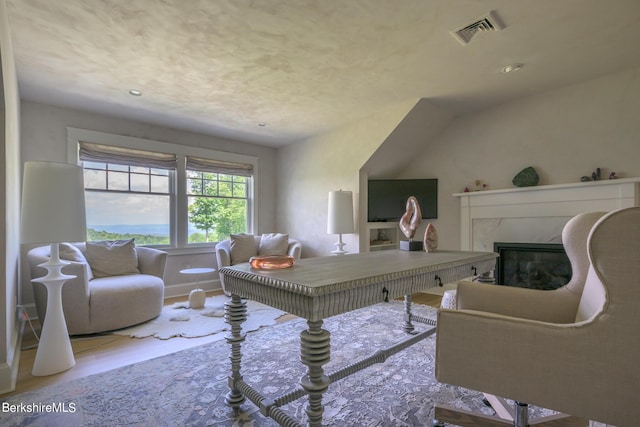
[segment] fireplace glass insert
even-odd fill
[[[565,285],[571,279],[572,271],[570,263],[562,244],[538,243],[526,243],[494,242],[494,249],[499,255],[494,274],[496,284],[544,290],[553,290]]]

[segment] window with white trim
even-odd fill
[[[84,169],[88,240],[109,240],[135,238],[136,244],[180,247],[197,246],[222,240],[232,233],[251,232],[254,218],[253,207],[253,176],[257,160],[247,156],[171,144],[68,128],[71,157],[74,145],[77,151],[77,157]],[[94,136],[100,143],[83,141],[76,133]],[[111,136],[119,145],[101,143]],[[130,143],[131,147],[122,147],[123,140]],[[158,151],[142,149],[153,145]],[[252,161],[246,163],[231,161],[236,159]]]
[[[206,159],[187,156],[186,161],[186,192],[188,196],[189,233],[188,243],[201,243],[224,240],[231,234],[245,233],[247,229],[248,201],[248,188],[253,169],[250,165]],[[192,228],[200,231],[192,233]]]
[[[138,245],[170,245],[171,182],[173,177],[174,170],[106,163],[88,162],[83,162],[84,172],[86,213],[87,217],[87,241],[109,240],[135,238]]]
[[[171,196],[177,163],[175,154],[129,149],[85,142],[79,142],[79,158],[82,162],[84,170],[85,200],[87,223],[87,241],[111,240],[135,238],[137,245],[171,245],[171,220],[172,200]]]

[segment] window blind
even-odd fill
[[[186,157],[186,166],[187,170],[192,170],[202,172],[219,173],[231,175],[235,175],[248,177],[253,176],[253,165],[249,164],[231,162],[200,158],[196,157]]]
[[[79,144],[79,159],[82,161],[87,161],[105,163],[110,163],[152,168],[173,169],[177,169],[177,158],[175,154],[150,151],[120,147],[80,141]]]

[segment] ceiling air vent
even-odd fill
[[[494,11],[490,11],[487,15],[477,19],[477,20],[456,30],[451,31],[451,34],[463,45],[467,45],[475,35],[481,32],[493,32],[501,30],[504,28],[499,19]]]

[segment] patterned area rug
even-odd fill
[[[152,336],[161,339],[167,339],[175,337],[193,338],[217,334],[217,339],[223,339],[225,334],[220,332],[229,330],[229,326],[224,320],[224,303],[230,299],[223,295],[208,297],[202,309],[190,309],[188,302],[177,303],[172,306],[165,306],[158,317],[142,324],[112,332],[113,334],[141,338]],[[251,332],[265,326],[274,325],[277,319],[286,312],[252,301],[248,301],[248,311],[250,315],[244,326],[245,330]]]
[[[6,405],[25,405],[18,412],[0,414],[0,425],[7,426],[237,426],[243,427],[276,426],[275,422],[263,417],[255,406],[247,400],[237,415],[224,404],[229,372],[229,348],[225,341],[219,341],[166,356],[7,398]],[[331,385],[325,396],[325,426],[429,426],[432,421],[434,403],[439,402],[491,414],[493,410],[483,405],[481,393],[439,383],[434,379],[434,335],[389,358],[385,363],[374,365]],[[306,327],[305,320],[297,319],[249,333],[243,347],[243,374],[246,381],[268,396],[277,397],[295,388],[305,369],[299,361],[299,333]],[[332,359],[325,367],[327,372],[333,371],[405,337],[400,328],[404,305],[396,301],[373,306],[327,319],[323,326],[331,332]],[[283,407],[290,414],[305,424],[304,398]],[[414,313],[433,318],[436,310],[425,306],[414,305]],[[68,412],[48,412],[42,407],[48,403]],[[533,408],[532,416],[548,412]],[[423,325],[415,324],[420,331]]]

